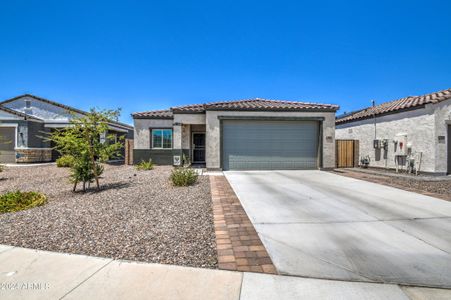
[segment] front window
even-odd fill
[[[172,147],[172,129],[152,129],[152,148],[157,149],[171,149]]]

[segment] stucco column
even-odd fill
[[[173,149],[176,150],[181,150],[182,148],[182,124],[180,123],[174,123],[173,128]]]

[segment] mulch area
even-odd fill
[[[72,192],[73,185],[68,180],[69,169],[58,168],[52,164],[47,166],[9,167],[0,174],[0,193],[17,190],[44,192],[48,197],[48,203],[42,206],[19,212],[0,214],[0,244],[5,244],[28,248],[130,260],[198,267],[217,268],[217,256],[209,180],[208,176],[199,176],[199,181],[192,187],[174,187],[168,178],[173,167],[159,166],[150,171],[138,171],[132,166],[116,166],[106,165],[101,183],[102,188],[99,192],[91,188],[87,193]]]
[[[210,180],[212,197],[214,220],[218,257],[218,266],[220,269],[241,271],[258,272],[272,274],[278,273],[271,260],[255,229],[230,185],[224,176],[210,176]]]
[[[444,200],[451,201],[451,179],[445,178],[440,178],[428,176],[420,176],[412,177],[404,175],[397,176],[392,173],[384,174],[384,171],[377,172],[375,171],[369,171],[350,169],[338,169],[331,171],[335,174],[368,181],[393,187],[429,196],[439,198]]]

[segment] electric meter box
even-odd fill
[[[394,138],[394,154],[397,155],[407,155],[408,146],[407,143],[407,134],[405,133],[398,133]]]
[[[376,149],[380,149],[381,147],[381,140],[379,140],[375,139],[374,141],[373,139],[373,148]]]

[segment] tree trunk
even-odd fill
[[[83,181],[83,192],[86,192],[86,181]]]
[[[93,174],[95,178],[97,190],[100,190],[100,187],[99,180],[97,172],[97,168],[93,151],[92,150],[92,145],[90,148],[90,154],[92,162],[93,172]]]
[[[77,188],[78,181],[75,181],[74,183],[73,192],[77,191],[76,190],[76,186]]]
[[[89,154],[91,159],[92,167],[93,174],[95,178],[97,189],[98,190],[100,189],[99,180],[98,176],[97,171],[95,160],[95,154],[93,150],[92,140],[90,140],[90,136],[89,133],[86,133],[86,139],[89,140]]]

